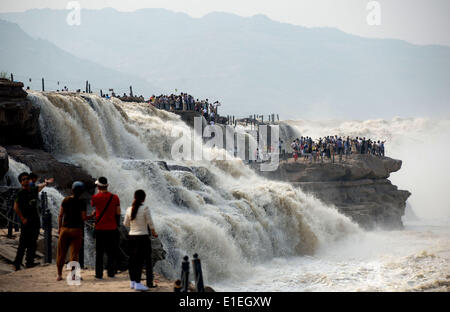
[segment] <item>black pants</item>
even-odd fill
[[[98,279],[103,277],[103,268],[104,270],[103,259],[105,252],[107,256],[107,273],[109,277],[114,277],[116,270],[116,263],[119,245],[119,232],[116,230],[95,230],[96,248],[96,254],[95,275]]]
[[[16,267],[20,267],[22,263],[24,255],[26,249],[26,265],[29,266],[33,264],[36,251],[37,244],[37,240],[39,235],[40,226],[39,221],[34,221],[28,220],[27,225],[22,225],[21,228],[19,243],[14,264]]]
[[[149,235],[148,240],[148,245],[147,249],[148,251],[146,254],[146,259],[145,263],[146,269],[146,285],[149,286],[153,285],[154,276],[153,273],[152,251],[151,239]]]
[[[149,235],[130,235],[129,238],[130,253],[129,264],[129,272],[130,280],[140,283],[141,281],[142,271],[145,263],[146,269],[147,286],[153,285],[153,274],[151,256],[151,241]]]

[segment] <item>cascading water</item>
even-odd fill
[[[268,181],[258,176],[238,159],[227,161],[173,161],[170,153],[172,145],[178,137],[171,137],[172,130],[189,134],[190,128],[175,115],[168,112],[158,110],[145,103],[124,103],[117,99],[107,100],[91,94],[66,94],[31,92],[29,97],[33,103],[41,108],[40,125],[46,147],[57,159],[79,165],[94,177],[106,176],[110,182],[110,190],[120,196],[122,211],[131,204],[134,191],[143,188],[147,193],[146,203],[151,207],[157,230],[167,252],[167,259],[158,263],[156,269],[170,277],[177,277],[182,256],[197,253],[201,256],[207,283],[242,277],[251,272],[254,265],[276,258],[285,258],[313,253],[324,246],[354,233],[361,233],[360,228],[332,207],[327,207],[319,201],[285,183]],[[160,167],[159,160],[165,161],[170,165],[179,165],[188,169],[167,171]],[[202,140],[197,138],[192,141],[194,148],[199,148]],[[203,151],[211,156],[217,153],[217,149],[207,149]]]

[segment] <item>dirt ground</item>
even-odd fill
[[[69,271],[63,271],[63,281],[56,281],[56,264],[47,264],[28,269],[24,269],[14,272],[8,274],[0,275],[0,292],[131,292],[135,292],[135,290],[130,289],[128,272],[122,272],[118,274],[113,278],[108,278],[105,273],[103,280],[98,280],[94,278],[95,273],[93,269],[81,269],[81,285],[69,285],[66,280]],[[173,292],[173,282],[167,280],[155,273],[155,279],[159,287],[150,289],[151,292]]]
[[[42,264],[33,268],[27,269],[23,268],[15,273],[12,263],[15,256],[18,244],[19,233],[14,233],[15,237],[12,239],[6,237],[7,229],[0,229],[0,292],[131,292],[135,292],[130,287],[128,271],[122,272],[118,274],[113,278],[108,278],[105,270],[103,279],[99,280],[95,279],[95,271],[91,268],[81,270],[81,285],[68,285],[66,278],[70,271],[63,271],[63,281],[56,281],[57,273],[56,268],[56,264]],[[174,281],[170,281],[155,273],[155,282],[159,287],[150,289],[151,292],[173,292]],[[36,262],[43,263],[43,256],[38,250]],[[145,285],[145,278],[142,283]]]

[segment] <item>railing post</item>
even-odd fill
[[[44,238],[44,247],[45,245],[44,251],[45,255],[44,256],[45,263],[52,263],[52,215],[49,209],[48,210],[47,200],[47,196],[46,192],[42,192],[41,197],[41,204],[43,208],[43,216]]]
[[[198,259],[198,254],[194,254],[193,257],[194,259],[192,260],[194,276],[195,276],[195,283],[197,290],[197,292],[204,292],[204,286],[202,273],[201,262],[199,258]]]
[[[9,220],[8,221],[8,232],[7,236],[8,238],[12,238],[13,237],[12,235],[13,225],[14,227],[13,220],[15,219],[15,215],[14,208],[13,209],[14,202],[12,196],[12,195],[8,197],[7,202],[8,208],[9,206],[7,217],[8,215]]]
[[[181,292],[188,292],[189,276],[189,260],[188,256],[183,257],[184,261],[182,263],[181,284]]]
[[[42,78],[42,91],[45,91],[44,80],[44,78]]]

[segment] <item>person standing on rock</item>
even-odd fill
[[[341,137],[339,137],[336,142],[337,152],[337,153],[339,156],[339,162],[342,162],[343,146],[343,142]]]
[[[50,183],[53,183],[54,179],[52,178],[47,180],[43,183],[39,184],[34,187],[31,187],[30,182],[30,174],[26,172],[22,172],[18,177],[20,183],[22,188],[17,194],[14,205],[14,210],[21,220],[22,222],[20,234],[19,245],[17,250],[16,257],[13,263],[16,271],[19,270],[26,250],[26,266],[28,269],[37,265],[34,260],[40,228],[40,221],[38,207],[38,195],[40,191]]]
[[[291,143],[291,148],[293,149],[293,153],[294,161],[296,162],[298,158],[298,146],[295,140]]]
[[[99,191],[97,194],[92,197],[91,204],[95,209],[93,212],[92,216],[95,216],[95,228],[96,252],[95,275],[97,279],[103,279],[103,257],[106,252],[107,258],[107,275],[112,278],[115,276],[116,270],[116,264],[119,246],[119,236],[118,227],[120,223],[120,218],[121,212],[120,205],[120,201],[118,196],[109,192],[107,179],[104,177],[100,177],[95,183]]]
[[[150,232],[154,237],[158,237],[152,219],[150,210],[148,206],[143,206],[146,196],[145,192],[142,190],[137,190],[134,195],[134,200],[131,207],[127,209],[124,220],[124,225],[130,228],[129,234],[130,252],[129,266],[130,288],[140,291],[144,291],[157,286],[153,284],[153,276],[152,272],[147,272],[147,286],[142,285],[141,279],[144,263],[150,259],[152,250],[150,237],[149,236]],[[146,266],[146,270],[152,270],[152,265],[151,264]]]
[[[62,202],[58,219],[58,230],[59,236],[57,250],[57,257],[56,261],[57,265],[57,281],[62,280],[62,272],[67,252],[71,246],[70,261],[78,261],[80,249],[82,245],[83,231],[83,222],[91,218],[86,215],[86,203],[80,198],[84,190],[84,183],[77,181],[72,184],[72,195],[65,198]]]

